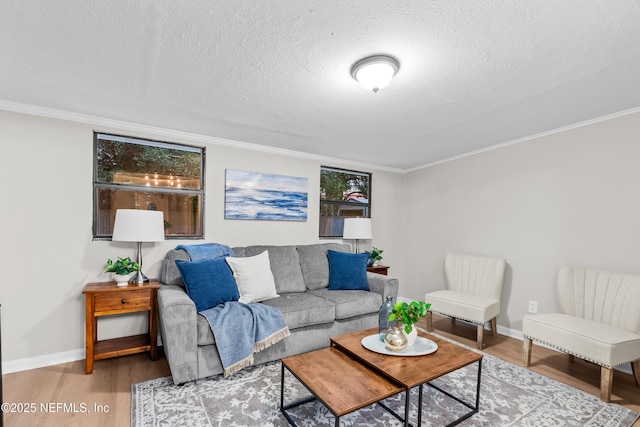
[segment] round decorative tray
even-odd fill
[[[379,334],[375,334],[367,336],[362,339],[361,344],[367,349],[382,354],[396,356],[420,356],[430,354],[434,352],[438,349],[438,345],[434,341],[418,336],[413,346],[404,349],[400,351],[392,351],[386,346],[384,342],[380,341]]]

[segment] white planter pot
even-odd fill
[[[404,333],[407,338],[407,345],[408,347],[413,346],[416,340],[417,336],[417,329],[415,325],[414,324],[411,333],[407,334],[404,330],[404,325],[402,328],[403,333]]]
[[[119,286],[128,286],[128,282],[131,277],[132,277],[133,273],[132,273],[124,275],[115,274],[114,272],[114,279],[116,282],[118,287]]]

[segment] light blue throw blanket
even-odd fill
[[[187,245],[180,245],[176,246],[175,250],[181,249],[185,250],[190,257],[191,261],[217,258],[223,256],[233,256],[235,255],[232,249],[226,245],[215,243],[205,243],[207,244]]]
[[[224,376],[227,377],[253,363],[253,354],[266,348],[289,336],[290,332],[281,313],[277,308],[258,303],[245,304],[235,301],[224,303],[212,308],[200,312],[208,321],[211,327],[224,370]]]

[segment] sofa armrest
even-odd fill
[[[398,279],[388,276],[370,272],[367,272],[367,278],[369,286],[372,292],[376,292],[382,296],[382,300],[385,301],[386,297],[389,296],[393,297],[394,300],[396,300],[398,291],[399,283]]]
[[[162,284],[158,292],[159,325],[164,350],[172,375],[175,384],[180,384],[197,379],[198,366],[197,355],[197,313],[194,303],[181,286]]]

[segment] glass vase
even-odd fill
[[[397,326],[397,320],[390,321],[388,320],[391,313],[393,309],[393,296],[387,296],[385,301],[381,306],[379,312],[379,333],[380,341],[383,342],[385,341],[385,336],[388,330],[392,327]]]

